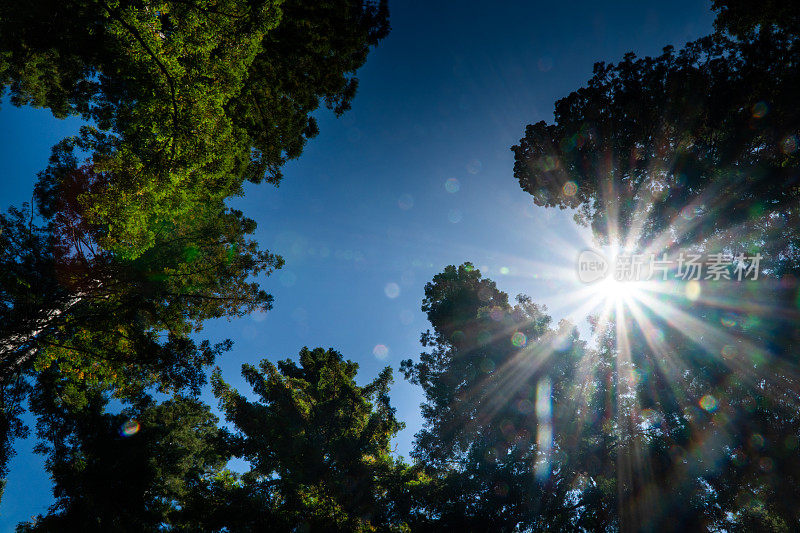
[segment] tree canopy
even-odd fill
[[[160,224],[193,214],[198,204],[213,203],[241,192],[243,180],[279,182],[281,164],[301,153],[306,140],[317,133],[316,121],[310,115],[322,102],[339,114],[347,109],[358,85],[353,72],[365,62],[367,51],[388,33],[386,2],[328,1],[160,0],[156,1],[80,1],[9,4],[0,7],[0,88],[10,91],[12,104],[47,107],[58,117],[78,115],[90,123],[65,149],[89,153],[96,181],[92,194],[81,197],[89,221],[107,227],[99,242],[107,249],[135,258],[154,244]]]
[[[278,529],[290,530],[298,526],[311,531],[402,531],[402,524],[387,493],[400,478],[399,466],[391,455],[391,440],[402,427],[389,403],[388,391],[392,378],[391,368],[386,367],[377,378],[363,387],[355,383],[358,364],[343,359],[341,354],[333,350],[303,348],[299,355],[299,365],[291,360],[280,361],[277,366],[265,360],[257,367],[243,365],[242,374],[258,396],[258,401],[250,401],[223,381],[218,372],[213,378],[215,395],[219,398],[227,419],[236,428],[233,444],[234,454],[249,461],[252,469],[243,476],[243,485],[254,509],[250,530],[257,530],[264,517],[269,516]]]
[[[589,83],[556,103],[554,124],[541,122],[528,126],[520,143],[512,148],[515,156],[514,173],[524,191],[530,193],[538,206],[577,208],[579,220],[590,224],[599,237],[608,238],[610,232],[621,241],[640,245],[712,242],[712,247],[737,242],[745,251],[768,230],[772,230],[768,245],[785,249],[795,237],[798,165],[797,125],[800,121],[793,94],[800,81],[796,66],[798,34],[780,26],[763,26],[760,31],[735,38],[722,32],[690,43],[678,52],[668,46],[659,57],[637,58],[630,53],[618,64],[597,63]],[[740,11],[734,7],[723,12],[732,16]],[[774,213],[781,213],[781,220],[770,220]],[[794,267],[796,259],[781,257]]]
[[[537,205],[577,209],[576,220],[591,225],[598,240],[638,252],[671,253],[684,248],[707,253],[756,251],[764,257],[763,279],[758,283],[722,284],[705,282],[701,299],[687,298],[681,286],[676,293],[668,287],[629,306],[625,324],[615,326],[625,337],[602,348],[636,373],[630,396],[617,393],[618,403],[626,398],[631,423],[621,428],[617,446],[625,446],[627,467],[616,454],[619,527],[788,531],[797,528],[796,493],[797,389],[797,244],[798,116],[793,94],[797,86],[798,30],[796,15],[781,4],[716,1],[718,32],[675,51],[670,46],[658,57],[637,58],[630,53],[618,64],[598,63],[588,84],[556,103],[554,122],[529,125],[519,144],[513,147],[515,176]]]
[[[458,267],[449,266],[426,285],[423,306],[433,329],[422,335],[421,343],[429,349],[421,354],[419,362],[404,361],[402,368],[407,378],[420,385],[427,398],[421,409],[426,425],[417,435],[412,455],[433,479],[419,517],[431,530],[460,529],[471,531],[562,530],[570,525],[575,502],[570,499],[578,473],[570,457],[578,443],[573,439],[574,415],[573,395],[578,392],[577,378],[585,347],[571,324],[563,322],[554,330],[544,310],[522,295],[515,306],[508,304],[508,297],[468,262]]]
[[[0,4],[0,86],[15,104],[49,108],[56,117],[79,116],[88,123],[78,135],[58,142],[34,189],[34,202],[0,213],[0,474],[5,475],[14,439],[28,434],[22,419],[26,402],[36,419],[37,449],[53,482],[55,501],[48,511],[17,526],[20,532],[61,531],[502,531],[793,531],[800,528],[800,374],[798,367],[800,117],[797,107],[800,19],[790,4],[716,0],[716,33],[654,57],[627,55],[617,64],[598,63],[588,84],[555,103],[554,122],[531,124],[514,150],[514,176],[538,206],[575,209],[577,222],[590,225],[598,241],[644,251],[759,252],[766,266],[759,283],[718,284],[663,284],[653,291],[610,296],[605,310],[588,318],[593,342],[582,340],[574,323],[553,321],[545,308],[523,294],[514,301],[470,263],[447,266],[426,284],[421,308],[430,323],[419,357],[401,362],[400,372],[423,392],[422,427],[414,439],[410,462],[396,455],[393,442],[403,425],[390,401],[391,367],[361,385],[357,365],[332,348],[302,348],[297,358],[241,367],[249,391],[239,391],[216,370],[210,380],[224,423],[198,397],[209,367],[232,343],[199,339],[204,321],[272,308],[272,298],[253,278],[280,268],[284,261],[254,242],[255,221],[225,203],[249,181],[279,183],[281,165],[298,155],[318,130],[312,113],[324,104],[338,114],[347,110],[356,90],[355,72],[389,29],[386,1],[312,0],[48,0],[32,4]]]
[[[191,496],[216,477],[224,475],[221,470],[227,459],[224,436],[207,406],[196,400],[178,397],[158,405],[148,400],[115,414],[106,411],[107,403],[102,393],[94,392],[85,409],[77,411],[62,400],[63,385],[46,377],[40,380],[41,392],[34,401],[34,408],[40,416],[38,430],[43,439],[38,451],[47,455],[46,466],[53,479],[56,500],[47,514],[20,525],[17,532],[74,531],[120,531],[131,532],[165,530],[186,531],[193,518],[186,516],[186,502],[191,501]]]
[[[69,382],[64,389],[74,409],[89,406],[86,390],[103,387],[119,398],[134,398],[149,390],[197,394],[206,377],[205,370],[231,343],[196,340],[205,319],[241,316],[254,310],[271,308],[273,298],[252,279],[282,266],[281,257],[259,249],[251,237],[256,223],[224,202],[241,191],[244,181],[279,183],[281,164],[298,155],[317,129],[312,113],[323,103],[338,115],[347,110],[358,86],[355,72],[365,61],[368,50],[388,33],[387,3],[352,1],[309,2],[179,1],[42,2],[0,6],[0,94],[10,93],[11,104],[49,108],[56,117],[77,116],[87,122],[78,135],[59,142],[35,187],[35,205],[13,207],[0,219],[0,384],[3,388],[0,422],[0,474],[11,454],[10,439],[26,434],[20,419],[28,381],[41,372],[56,372]]]

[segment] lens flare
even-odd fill
[[[612,277],[609,277],[599,282],[594,285],[592,290],[603,299],[612,303],[623,302],[637,296],[643,288],[643,282],[631,281],[623,281],[617,280]]]
[[[767,115],[768,111],[769,111],[768,106],[766,102],[760,101],[753,105],[752,110],[752,116],[758,119],[762,118]]]
[[[381,360],[386,359],[389,353],[389,348],[383,344],[379,344],[373,347],[373,355],[377,358]]]
[[[472,159],[466,166],[466,170],[471,174],[478,174],[482,168],[482,164],[480,160],[476,159]]]
[[[136,435],[140,429],[140,425],[138,421],[134,419],[129,419],[121,425],[120,430],[120,435],[124,437],[130,437]]]
[[[538,455],[536,466],[536,474],[540,479],[545,478],[549,475],[550,469],[550,457],[552,446],[553,435],[552,418],[552,388],[550,378],[544,378],[537,383],[535,408],[537,420],[537,439]]]
[[[445,181],[444,185],[445,189],[449,193],[454,194],[460,190],[460,183],[458,179],[454,178],[450,178]]]
[[[713,395],[707,394],[702,397],[699,402],[700,407],[707,411],[712,413],[717,410],[718,404],[717,400]]]
[[[414,201],[413,197],[409,194],[404,194],[399,197],[398,202],[398,206],[403,210],[408,210],[412,209],[414,205]]]
[[[516,347],[524,347],[527,343],[527,338],[522,332],[516,332],[512,335],[511,340],[512,344]]]
[[[400,294],[400,288],[398,284],[393,282],[385,284],[384,291],[385,294],[388,298],[393,299],[397,298]]]
[[[701,292],[701,287],[699,281],[690,281],[686,284],[685,291],[686,296],[689,300],[693,301],[697,300],[700,296]]]
[[[781,149],[784,154],[789,155],[795,152],[800,144],[796,135],[789,135],[782,141],[781,145]]]

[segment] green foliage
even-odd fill
[[[33,360],[40,371],[53,365],[87,383],[110,383],[124,391],[158,384],[166,388],[198,387],[202,381],[202,366],[209,364],[224,345],[215,348],[206,343],[198,345],[189,337],[201,329],[203,320],[225,316],[241,316],[255,309],[270,309],[272,298],[248,278],[281,266],[282,259],[257,249],[256,243],[248,238],[256,226],[240,212],[208,204],[184,221],[162,224],[153,247],[132,261],[99,247],[97,241],[104,228],[87,224],[76,199],[83,187],[93,185],[93,169],[65,168],[59,180],[44,180],[38,190],[41,209],[51,220],[47,227],[26,226],[18,211],[3,219],[3,237],[20,251],[16,256],[4,257],[14,278],[2,283],[10,304],[1,309],[3,339],[20,339],[8,345],[2,365],[3,372],[14,372]]]
[[[259,250],[250,238],[256,223],[224,205],[227,198],[241,193],[244,180],[278,182],[282,163],[299,155],[306,140],[318,130],[311,115],[323,102],[339,114],[347,109],[357,87],[354,73],[388,29],[386,4],[356,1],[206,1],[72,0],[0,5],[0,93],[10,91],[12,104],[48,107],[58,118],[76,114],[90,123],[75,137],[59,142],[35,189],[41,219],[16,208],[0,218],[0,382],[4,385],[24,372],[56,372],[69,381],[63,391],[75,409],[87,405],[86,390],[106,386],[118,397],[133,397],[152,386],[164,391],[197,391],[204,380],[203,370],[229,343],[196,342],[193,337],[207,318],[240,316],[256,309],[270,309],[272,298],[249,278],[281,267],[282,258]],[[14,405],[2,406],[10,418],[0,437],[9,439],[23,430],[15,421],[23,398],[13,395]]]
[[[243,365],[243,375],[259,398],[252,402],[225,383],[217,371],[212,379],[214,389],[229,422],[235,427],[234,454],[251,462],[251,470],[242,476],[242,484],[252,506],[259,509],[248,524],[238,526],[237,530],[258,530],[258,516],[275,516],[274,528],[286,530],[298,527],[313,531],[402,531],[402,525],[387,494],[391,487],[396,487],[401,471],[390,453],[391,438],[402,428],[389,404],[388,388],[392,378],[390,368],[385,368],[375,380],[363,387],[355,383],[358,364],[345,360],[334,350],[304,348],[299,355],[299,365],[291,360],[280,361],[277,366],[265,360],[257,367]],[[239,516],[232,519],[242,521],[250,517]]]
[[[76,410],[86,404],[85,390],[104,385],[118,398],[132,397],[153,386],[163,391],[198,391],[205,379],[205,367],[230,346],[228,340],[216,344],[195,340],[205,319],[243,315],[253,310],[271,308],[272,298],[250,278],[282,266],[281,258],[259,250],[250,238],[256,223],[219,204],[199,205],[188,219],[162,224],[152,247],[135,259],[127,259],[103,248],[97,241],[105,228],[87,222],[77,198],[95,183],[94,169],[75,167],[62,161],[40,180],[37,195],[41,212],[48,218],[45,226],[15,208],[0,217],[0,243],[6,252],[0,259],[0,377],[4,384],[18,381],[21,373],[55,371],[69,381],[63,392]],[[12,394],[2,410],[9,414],[9,430],[0,432],[3,447],[10,446],[10,439],[20,434],[17,417],[24,394]],[[4,453],[0,465],[5,465],[9,455]]]
[[[198,204],[215,203],[241,192],[242,181],[280,180],[279,166],[300,154],[306,139],[318,132],[311,114],[323,101],[339,114],[347,108],[356,90],[354,71],[364,63],[368,50],[388,33],[386,4],[356,1],[137,0],[43,1],[34,5],[5,3],[0,10],[0,87],[10,89],[13,104],[47,107],[58,117],[77,115],[92,123],[66,145],[91,153],[91,165],[103,178],[92,195],[81,199],[89,219],[108,228],[99,242],[106,248],[133,259],[153,245],[162,222],[190,216]]]
[[[695,324],[723,324],[726,329],[674,328],[668,317],[591,319],[598,345],[589,348],[566,321],[553,326],[546,310],[522,295],[515,303],[469,263],[447,267],[426,286],[422,308],[431,323],[418,361],[403,361],[401,371],[424,392],[423,428],[416,436],[412,466],[393,456],[390,443],[402,426],[389,402],[390,368],[363,387],[356,383],[358,366],[332,349],[301,349],[299,360],[243,366],[243,375],[257,397],[254,401],[213,374],[212,386],[233,432],[221,429],[207,406],[180,393],[198,394],[207,366],[230,344],[194,341],[204,320],[270,308],[272,300],[250,277],[282,266],[281,258],[259,250],[250,237],[256,224],[223,203],[249,180],[279,182],[281,164],[297,156],[318,128],[310,115],[323,102],[337,113],[345,112],[356,89],[355,71],[388,29],[385,2],[336,1],[72,0],[0,5],[0,82],[16,105],[31,104],[92,121],[79,135],[59,143],[35,190],[40,221],[24,206],[0,216],[0,459],[3,476],[13,440],[27,432],[19,417],[28,396],[57,500],[48,513],[18,527],[18,531],[607,531],[794,531],[800,523],[800,422],[797,417],[795,276],[800,270],[798,219],[798,21],[790,4],[715,0],[717,34],[649,59],[627,55],[618,65],[599,63],[588,85],[556,103],[555,123],[531,125],[515,150],[515,177],[539,206],[576,208],[598,237],[701,248],[759,248],[771,255],[766,277],[782,283],[748,294],[741,318],[716,286],[704,287],[705,300],[690,303],[662,294],[659,301]],[[241,476],[224,468],[232,456],[246,460],[251,468]],[[148,394],[155,391],[179,394],[159,405]],[[125,400],[121,414],[110,412],[111,398]]]

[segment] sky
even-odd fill
[[[244,392],[252,392],[240,377],[241,364],[295,357],[303,346],[333,348],[360,365],[358,381],[365,384],[387,365],[396,370],[391,400],[406,427],[395,440],[396,453],[407,457],[422,422],[419,416],[420,390],[404,381],[398,370],[401,360],[419,356],[419,336],[428,326],[420,307],[426,282],[447,265],[470,261],[511,297],[522,292],[547,307],[555,321],[570,317],[586,333],[585,323],[565,296],[578,282],[561,274],[573,270],[579,244],[588,240],[588,231],[575,225],[570,212],[535,207],[513,177],[511,146],[519,141],[527,124],[551,120],[555,101],[587,83],[596,61],[617,62],[630,50],[641,56],[658,54],[665,45],[678,46],[712,32],[710,1],[584,1],[562,2],[505,1],[493,2],[390,1],[392,32],[372,53],[359,73],[360,85],[351,110],[339,119],[326,110],[318,113],[321,135],[311,140],[301,158],[286,165],[284,181],[276,188],[266,184],[247,186],[244,196],[229,202],[258,222],[257,238],[262,247],[285,257],[286,266],[261,283],[275,298],[274,310],[239,319],[210,321],[198,337],[215,341],[232,338],[235,347],[218,360],[224,379]],[[13,108],[6,99],[0,108],[0,210],[30,200],[36,173],[45,167],[51,146],[80,127],[78,119],[56,120],[47,110]],[[34,438],[18,442],[0,512],[0,533],[12,532],[18,522],[46,511],[53,500],[41,457],[32,453]],[[203,398],[216,408],[215,399],[206,391]]]

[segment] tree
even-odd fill
[[[795,277],[800,270],[797,227],[798,131],[800,120],[792,95],[799,83],[797,17],[775,2],[758,7],[732,0],[715,2],[718,32],[675,51],[669,46],[659,57],[638,59],[630,53],[618,65],[597,64],[589,84],[556,103],[554,124],[531,124],[515,148],[515,176],[538,205],[578,209],[577,221],[590,224],[600,241],[614,241],[643,252],[670,252],[681,247],[704,252],[755,252],[764,255],[762,282],[749,284],[704,283],[700,301],[658,293],[657,310],[640,309],[637,320],[625,327],[624,351],[619,344],[608,353],[630,365],[640,378],[629,397],[617,390],[618,403],[633,398],[628,414],[647,413],[644,428],[630,423],[617,446],[627,445],[638,461],[616,479],[621,528],[663,528],[666,519],[677,528],[717,527],[726,530],[768,529],[789,530],[797,528],[797,496],[791,486],[798,472],[791,449],[797,437],[797,322]]]
[[[747,34],[757,29],[768,29],[776,26],[784,28],[795,34],[800,33],[800,18],[796,10],[792,9],[790,5],[778,1],[770,0],[763,2],[760,6],[756,6],[744,0],[714,0],[712,6],[718,12],[715,22],[716,28],[720,31],[726,31],[739,36]]]
[[[0,389],[0,501],[6,485],[5,477],[8,473],[8,462],[14,455],[13,443],[15,439],[27,437],[29,431],[26,425],[21,421],[21,416],[24,411],[23,406],[23,400],[30,391],[29,383],[24,379],[18,377],[12,381],[5,383]]]
[[[404,361],[401,366],[406,378],[422,387],[426,400],[421,409],[426,425],[416,436],[413,456],[432,479],[418,513],[419,530],[456,529],[470,531],[562,530],[573,525],[575,509],[582,505],[578,480],[580,471],[572,456],[580,438],[573,395],[579,392],[577,374],[585,350],[572,325],[564,321],[554,330],[544,310],[521,295],[516,306],[509,305],[507,296],[468,262],[458,267],[449,266],[426,285],[423,307],[434,329],[422,335],[422,345],[430,349],[421,354],[419,362]]]
[[[795,240],[798,166],[800,162],[796,132],[800,119],[792,95],[800,80],[796,68],[798,35],[773,26],[738,40],[720,33],[689,44],[678,53],[668,46],[660,57],[638,59],[630,53],[617,65],[597,64],[589,84],[556,103],[554,124],[539,123],[528,126],[520,144],[512,148],[515,154],[514,174],[523,189],[532,195],[537,205],[579,208],[579,221],[590,223],[598,238],[610,237],[644,248],[650,245],[663,248],[702,243],[706,249],[718,249],[736,243],[735,252],[761,244],[766,233],[775,269],[797,268],[797,254],[787,254]]]
[[[19,532],[74,531],[183,531],[186,519],[183,508],[190,497],[213,479],[224,474],[221,470],[227,460],[224,432],[217,427],[217,420],[205,405],[193,399],[179,397],[157,404],[145,396],[118,414],[108,413],[107,396],[97,389],[92,391],[86,407],[76,412],[65,398],[65,383],[53,373],[40,374],[32,409],[39,415],[38,432],[43,441],[38,445],[38,452],[47,455],[46,466],[53,479],[56,500],[47,514],[17,527]]]
[[[205,378],[202,369],[230,344],[197,343],[191,338],[208,318],[239,316],[258,308],[270,309],[272,298],[248,278],[281,267],[280,257],[259,250],[250,238],[256,223],[224,205],[227,198],[240,193],[244,180],[278,182],[282,163],[300,155],[306,139],[317,133],[312,113],[323,101],[338,114],[347,110],[356,88],[355,70],[364,63],[368,50],[388,33],[387,4],[344,0],[336,2],[204,1],[74,1],[0,6],[0,91],[10,90],[12,104],[47,107],[58,117],[77,115],[90,122],[78,136],[59,142],[36,188],[38,215],[14,208],[0,218],[0,385],[5,387],[25,374],[54,369],[71,379],[70,393],[74,408],[86,403],[82,390],[88,386],[106,385],[119,397],[131,397],[148,388],[196,391]],[[13,405],[4,402],[0,439],[24,433],[18,417],[23,395],[10,393]],[[9,455],[0,456],[1,472]]]
[[[229,519],[239,522],[219,524],[233,531],[257,531],[266,516],[276,530],[291,530],[299,527],[312,531],[404,531],[403,522],[387,492],[395,489],[403,475],[402,466],[391,456],[390,441],[402,427],[389,403],[388,389],[392,379],[390,368],[385,368],[375,380],[363,387],[355,383],[358,364],[343,359],[341,354],[333,350],[303,348],[299,355],[299,364],[287,359],[276,365],[264,359],[258,367],[243,365],[242,374],[258,396],[258,401],[251,401],[223,381],[218,370],[212,378],[215,393],[228,420],[236,429],[233,446],[235,455],[249,461],[252,469],[242,476],[242,487],[253,512],[244,516],[228,515]],[[233,501],[242,500],[240,491]]]
[[[205,319],[226,316],[240,316],[254,309],[270,309],[272,298],[249,278],[254,275],[281,267],[281,258],[261,251],[249,237],[256,225],[237,211],[211,204],[188,220],[162,225],[153,248],[131,261],[98,246],[96,236],[105,229],[86,222],[76,198],[93,183],[92,170],[65,165],[57,179],[43,181],[38,191],[41,211],[47,216],[48,225],[35,223],[16,208],[0,218],[0,247],[6,251],[0,260],[0,382],[9,393],[3,403],[9,430],[0,432],[2,439],[18,436],[23,430],[18,416],[25,395],[16,383],[39,371],[57,371],[71,383],[67,390],[76,409],[87,402],[83,391],[103,384],[118,398],[132,397],[154,386],[163,391],[198,391],[205,379],[205,367],[230,346],[228,341],[215,344],[193,340]],[[5,465],[9,454],[2,454],[0,465]]]
[[[271,307],[271,297],[247,278],[281,266],[280,258],[258,250],[255,243],[247,238],[256,225],[237,211],[211,206],[183,224],[163,224],[157,244],[136,260],[126,260],[97,246],[94,233],[103,229],[85,227],[68,205],[56,213],[47,227],[28,225],[17,210],[0,219],[5,250],[13,253],[2,258],[6,264],[2,310],[2,375],[9,375],[35,360],[39,369],[56,360],[64,371],[93,375],[93,368],[117,364],[116,371],[129,373],[119,383],[141,383],[133,374],[160,376],[166,386],[172,380],[176,386],[196,385],[198,376],[190,372],[209,362],[206,356],[199,359],[189,355],[196,350],[188,335],[199,330],[207,318],[242,315],[254,309]],[[171,366],[181,360],[182,367]]]
[[[92,195],[81,199],[91,222],[108,226],[99,243],[109,249],[133,259],[152,246],[160,225],[191,213],[197,204],[215,203],[240,192],[244,180],[279,182],[281,164],[299,155],[306,140],[318,131],[311,113],[323,102],[339,114],[348,108],[358,83],[352,74],[366,60],[367,51],[388,33],[387,3],[356,0],[321,1],[157,0],[49,1],[34,5],[4,4],[0,11],[0,89],[10,89],[12,103],[50,108],[57,118],[75,114],[90,122],[71,143],[91,155],[93,169],[102,177]]]

